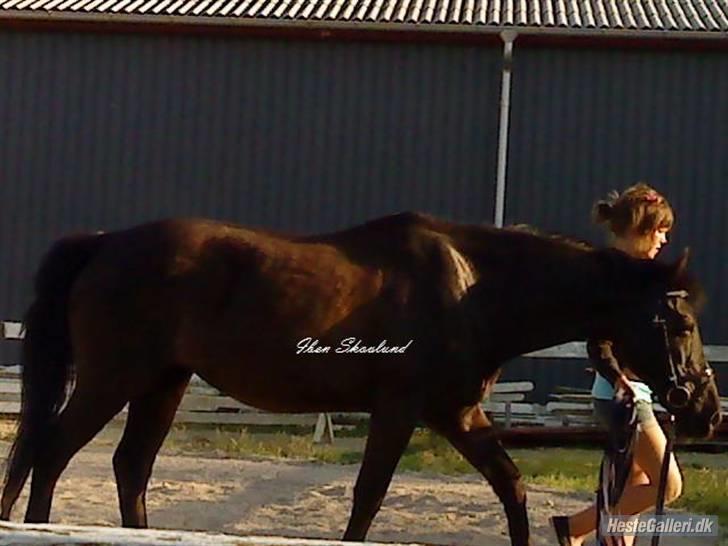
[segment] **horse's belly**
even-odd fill
[[[382,368],[370,359],[340,357],[336,358],[308,355],[304,357],[300,355],[286,358],[270,355],[266,357],[248,354],[239,361],[228,365],[205,366],[197,372],[201,377],[220,390],[246,404],[265,410],[275,412],[366,411],[370,409],[373,396],[381,379],[375,370]]]
[[[403,323],[391,315],[384,318],[384,308],[371,308],[354,314],[333,326],[313,320],[292,320],[262,321],[245,329],[238,323],[229,323],[217,329],[206,328],[196,336],[184,335],[187,346],[184,354],[191,355],[188,366],[222,391],[250,405],[271,411],[290,412],[343,411],[368,411],[375,395],[381,387],[401,380],[403,368],[412,368],[416,363],[414,342],[403,332],[393,332],[394,327]]]

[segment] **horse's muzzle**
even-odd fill
[[[717,428],[720,424],[722,420],[722,416],[720,410],[715,412],[712,416],[710,420],[711,425],[713,428]]]

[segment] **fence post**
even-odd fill
[[[319,413],[317,422],[315,428],[313,441],[318,444],[323,442],[331,444],[334,439],[334,434],[332,421],[329,413]]]

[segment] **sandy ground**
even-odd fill
[[[340,538],[347,523],[358,465],[334,465],[276,460],[238,460],[181,456],[159,456],[147,496],[150,525],[157,528],[212,531],[243,535],[268,535],[317,538]],[[382,509],[377,516],[368,536],[371,541],[406,542],[469,546],[509,546],[505,516],[500,503],[485,482],[476,476],[452,477],[414,473],[400,473],[395,476]],[[115,526],[119,524],[115,484],[111,467],[112,447],[92,444],[75,457],[57,485],[51,520],[55,523]],[[584,507],[589,500],[587,495],[570,495],[540,487],[529,487],[529,510],[534,546],[554,545],[555,541],[547,522],[548,516],[557,513],[568,513]],[[691,546],[715,544],[715,540],[678,538],[662,540],[662,546]],[[27,498],[27,487],[13,514],[13,521],[21,520]],[[0,456],[4,457],[9,444],[0,442]]]

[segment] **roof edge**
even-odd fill
[[[400,34],[497,38],[503,31],[513,31],[520,37],[534,38],[538,40],[581,38],[596,40],[629,40],[633,39],[663,41],[707,42],[728,46],[728,32],[718,31],[629,29],[599,28],[540,27],[511,25],[467,25],[451,23],[437,23],[429,24],[358,21],[271,19],[214,16],[116,13],[16,10],[0,10],[0,27],[3,22],[59,24],[68,23],[102,25],[140,25],[206,28],[254,29],[270,31],[293,31],[317,33],[321,37],[329,37],[338,32],[346,34]]]

